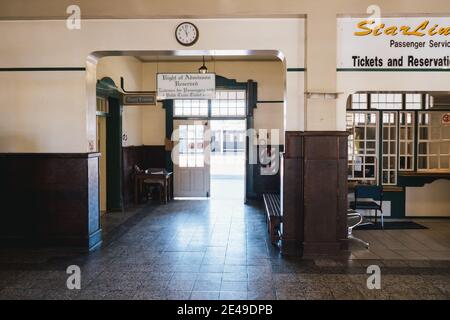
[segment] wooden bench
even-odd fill
[[[278,240],[280,240],[280,235],[281,231],[280,227],[282,220],[280,197],[278,194],[271,193],[267,193],[262,195],[264,200],[267,217],[268,231],[270,235],[271,241],[273,245],[277,245]]]

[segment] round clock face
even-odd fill
[[[199,33],[197,27],[193,24],[188,22],[184,22],[180,24],[179,24],[176,29],[175,34],[177,41],[182,45],[186,46],[190,46],[194,44],[197,40],[199,36]]]

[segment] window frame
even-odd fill
[[[417,140],[416,145],[417,151],[416,160],[417,172],[428,172],[432,173],[439,172],[443,172],[445,173],[450,172],[450,166],[445,168],[441,168],[441,156],[450,156],[450,150],[448,154],[441,153],[441,148],[440,144],[445,143],[450,143],[450,138],[444,139],[443,136],[443,129],[445,125],[441,123],[437,126],[433,126],[430,124],[427,125],[421,124],[421,115],[427,114],[436,113],[436,111],[427,110],[418,112],[417,117]],[[430,157],[437,157],[438,168],[430,168],[429,161]],[[430,153],[429,148],[432,143],[439,144],[438,148],[439,150],[438,154]],[[439,128],[439,139],[433,139],[430,136],[430,132],[432,132],[433,128]],[[427,128],[429,137],[426,139],[421,139],[421,128]],[[426,144],[427,154],[420,154],[420,146],[421,142]],[[420,159],[425,157],[427,160],[427,168],[420,168]],[[446,113],[446,110],[439,110],[438,113]]]
[[[188,100],[192,100],[190,99],[173,99],[173,105],[174,111],[173,109],[174,116],[173,114],[173,119],[177,120],[190,119],[203,119],[226,120],[239,120],[246,119],[248,115],[247,114],[247,99],[248,99],[246,90],[242,88],[217,88],[215,93],[219,92],[228,91],[228,92],[233,91],[237,92],[240,91],[244,93],[244,115],[212,115],[212,102],[217,99],[200,100],[201,101],[207,101],[208,105],[208,110],[207,115],[177,115],[175,111],[175,107],[176,101],[183,100],[181,101]],[[193,100],[198,100],[200,99],[191,99]],[[238,99],[241,100],[243,99]]]
[[[378,183],[378,173],[379,161],[378,157],[379,147],[379,128],[378,124],[379,119],[379,115],[377,112],[366,110],[358,110],[356,111],[352,111],[353,115],[352,125],[350,129],[348,119],[346,124],[347,130],[352,130],[352,132],[349,136],[349,142],[352,141],[353,145],[352,146],[353,152],[348,154],[347,158],[347,165],[352,167],[351,172],[352,174],[350,178],[348,169],[347,174],[347,179],[351,181],[365,181]],[[375,140],[367,139],[367,132],[368,124],[366,120],[364,123],[364,135],[365,139],[361,140],[355,140],[355,128],[357,127],[355,124],[355,114],[366,114],[366,118],[368,114],[375,115],[375,124],[369,127],[375,128]],[[363,175],[362,177],[355,177],[355,164],[356,146],[355,142],[360,142],[363,141],[364,145],[364,154],[359,154],[363,160],[361,163]],[[374,169],[374,176],[368,178],[365,176],[366,160],[367,157],[373,157],[375,161],[374,161],[373,165]],[[372,153],[367,153],[367,142],[371,142],[375,144],[375,151]],[[354,137],[350,139],[350,136]],[[350,149],[348,146],[348,152]],[[350,154],[352,157],[350,160]]]
[[[442,157],[450,156],[450,150],[448,154],[442,153],[442,142],[446,143],[450,142],[450,139],[443,139],[443,124],[440,125],[440,130],[439,139],[426,140],[420,138],[419,115],[425,113],[445,113],[450,111],[450,108],[429,109],[429,102],[433,92],[422,92],[413,91],[409,92],[356,92],[357,95],[367,94],[367,103],[365,108],[360,106],[360,99],[354,102],[358,105],[355,109],[352,94],[347,104],[347,113],[373,112],[377,113],[378,128],[377,137],[377,142],[378,150],[376,156],[376,165],[377,183],[385,185],[398,185],[399,181],[398,177],[402,172],[429,173],[450,173],[450,168],[442,168]],[[383,172],[387,169],[383,169],[383,135],[383,127],[382,118],[384,113],[395,113],[397,130],[396,143],[396,154],[395,183],[383,182]],[[396,103],[399,107],[394,109],[390,108],[372,108],[372,93],[390,93],[401,94],[401,102]],[[419,143],[427,142],[432,141],[438,144],[438,154],[433,154],[419,155]],[[424,157],[437,156],[438,168],[429,168],[429,161],[427,161],[428,168],[419,168],[419,158]],[[348,180],[357,181],[368,181],[354,176],[354,158],[352,162],[348,162],[348,170],[352,169],[352,175],[348,176]],[[402,114],[406,117],[411,114],[411,123],[408,124],[405,118],[405,124],[400,123]],[[411,103],[414,105],[420,104],[420,108],[416,107],[407,107]],[[349,145],[353,142],[353,150],[356,146],[349,136]],[[403,128],[405,137],[401,138],[401,131]],[[412,136],[409,140],[408,131],[412,131]],[[402,143],[404,147],[404,153],[401,152]],[[408,167],[404,167],[408,163],[408,159],[411,159]],[[414,95],[412,99],[408,97],[409,94]],[[404,166],[401,166],[401,161],[404,159]],[[444,143],[444,152],[446,152],[446,148]],[[447,164],[447,158],[444,163]],[[407,149],[410,145],[410,150]]]

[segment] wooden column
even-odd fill
[[[304,222],[303,255],[336,255],[348,249],[347,238],[347,138],[347,132],[334,131],[328,132],[303,132],[304,152],[304,168],[303,181],[304,187],[303,208]]]
[[[347,133],[338,131],[312,131],[310,132],[286,132],[286,150],[282,163],[282,195],[283,227],[282,253],[287,254],[310,256],[311,255],[337,255],[347,249],[347,229],[346,225],[347,197]]]

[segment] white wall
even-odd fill
[[[406,187],[406,202],[405,215],[410,217],[419,216],[443,216],[450,217],[450,181],[441,179],[442,180],[437,180],[430,184],[427,184],[422,187]]]
[[[0,72],[0,152],[76,152],[85,151],[87,138],[86,126],[85,73],[78,72]]]
[[[3,140],[8,140],[8,145],[2,143],[0,151],[59,152],[83,152],[90,151],[89,145],[95,145],[96,128],[95,119],[95,60],[85,61],[92,52],[114,50],[187,50],[174,39],[174,27],[183,20],[176,19],[122,20],[83,20],[81,30],[67,30],[65,20],[1,21],[2,47],[0,54],[0,66],[5,68],[34,67],[88,67],[86,72],[65,72],[48,74],[43,72],[27,72],[11,74],[3,72],[0,76],[0,87],[9,88],[9,92],[0,94],[0,105],[6,117],[0,117],[0,126]],[[242,19],[191,19],[199,28],[201,35],[199,41],[189,49],[199,54],[243,54],[248,50],[281,52],[285,59],[285,67],[296,68],[304,68],[304,18],[244,18]],[[304,130],[303,105],[300,99],[304,91],[297,76],[287,77],[285,124],[286,130]],[[31,121],[31,113],[37,106],[34,100],[37,96],[43,122],[38,123]],[[25,89],[32,83],[37,85],[38,91]],[[23,100],[18,102],[15,97],[20,95]],[[17,132],[18,128],[27,128],[22,132]],[[21,110],[21,114],[17,114],[17,109]],[[60,112],[62,116],[54,117]],[[56,81],[56,87],[52,85]]]

